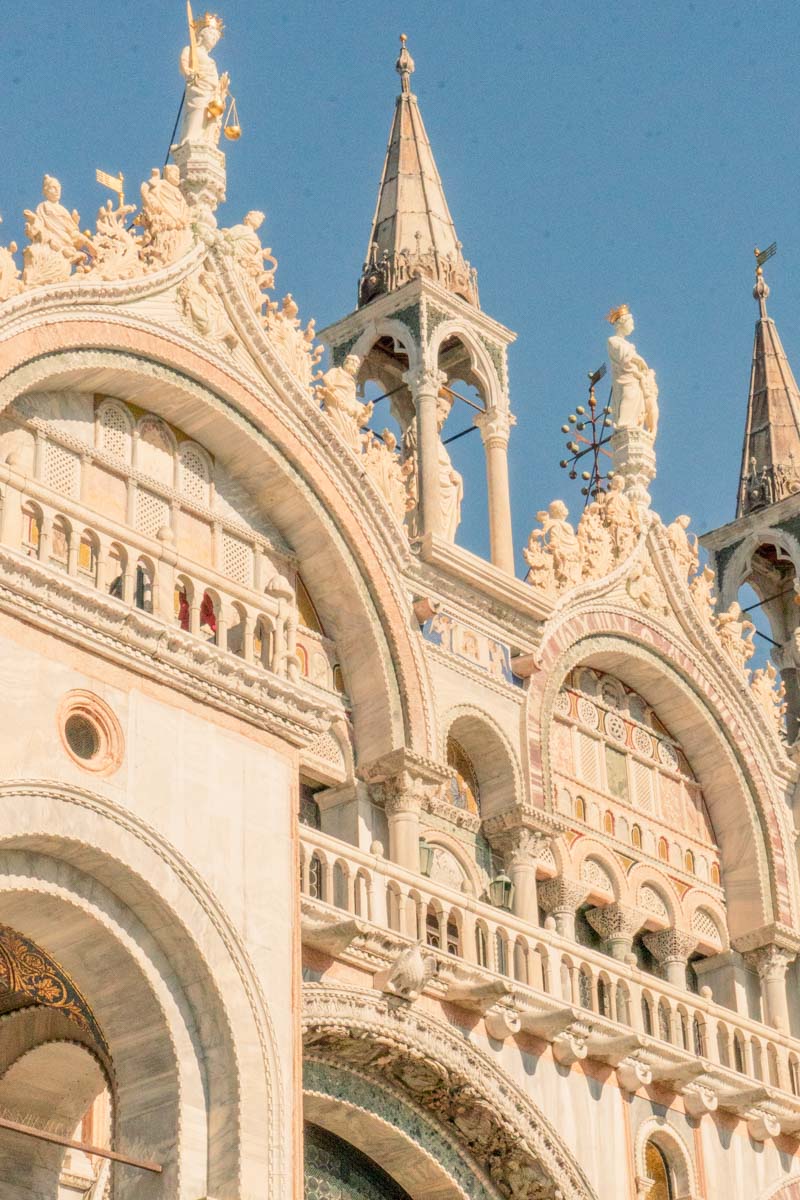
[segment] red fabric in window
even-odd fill
[[[208,593],[204,593],[200,609],[200,627],[207,626],[215,634],[217,630],[217,623],[213,603]]]

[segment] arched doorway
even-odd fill
[[[327,1200],[334,1195],[339,1200],[410,1200],[408,1193],[398,1186],[390,1176],[366,1155],[339,1137],[313,1124],[307,1123],[304,1134],[305,1200]]]

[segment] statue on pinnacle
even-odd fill
[[[223,22],[219,16],[207,12],[195,20],[192,15],[191,6],[187,1],[189,29],[189,45],[183,49],[180,60],[180,70],[186,81],[186,89],[180,134],[178,144],[186,142],[216,147],[219,142],[223,118],[229,94],[229,77],[226,71],[220,76],[212,54],[224,32]]]

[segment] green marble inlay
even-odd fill
[[[387,315],[405,325],[419,344],[422,338],[420,306],[415,304]]]
[[[332,351],[332,357],[333,365],[337,366],[341,366],[349,353],[358,340],[360,334],[356,334],[348,340],[334,347]]]
[[[401,1131],[431,1157],[438,1162],[472,1200],[493,1200],[492,1196],[449,1140],[440,1133],[433,1124],[395,1094],[362,1077],[342,1068],[314,1060],[304,1062],[304,1085],[307,1090],[325,1095],[373,1113]],[[324,1193],[311,1193],[314,1199]],[[311,1200],[307,1191],[305,1200]]]
[[[427,308],[427,321],[426,336],[429,341],[435,330],[440,324],[449,319],[448,314],[432,305]]]
[[[715,565],[717,580],[717,591],[722,592],[724,585],[724,576],[731,559],[741,543],[740,541],[725,547],[715,554]]]
[[[503,350],[499,346],[482,335],[479,335],[482,343],[485,347],[491,359],[495,369],[498,380],[502,388],[505,388],[506,380],[506,356]]]

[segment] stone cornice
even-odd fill
[[[343,715],[343,706],[332,698],[318,696],[309,684],[292,684],[196,637],[84,585],[73,578],[5,550],[0,550],[0,610],[108,659],[265,730],[296,746],[305,746]]]

